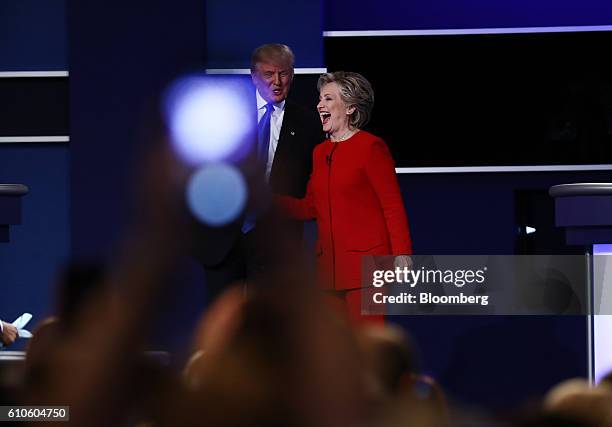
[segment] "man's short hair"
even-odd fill
[[[295,57],[289,46],[282,44],[272,43],[260,46],[253,51],[251,58],[251,71],[256,71],[256,67],[257,63],[263,62],[267,63],[289,65],[293,70]]]

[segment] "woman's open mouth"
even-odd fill
[[[320,117],[323,125],[327,124],[330,121],[331,115],[329,112],[320,112]]]

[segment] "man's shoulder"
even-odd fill
[[[307,108],[303,105],[288,99],[287,98],[285,106],[285,114],[293,119],[303,121],[313,125],[319,125],[318,115],[315,109]]]
[[[313,146],[324,140],[324,134],[322,130],[321,123],[318,114],[313,110],[305,108],[300,104],[287,100],[285,106],[285,115],[283,121],[283,128],[290,130],[295,129],[296,133],[301,135],[300,138],[303,139],[308,146]]]

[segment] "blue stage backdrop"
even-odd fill
[[[296,67],[306,68],[323,67],[322,16],[322,0],[297,0],[282,4],[266,4],[241,0],[207,0],[206,4],[207,24],[207,68],[248,68],[250,56],[253,49],[262,44],[276,42],[290,45],[296,56]]]
[[[10,242],[0,244],[0,288],[3,294],[0,300],[0,319],[11,322],[25,311],[33,313],[32,327],[50,313],[55,302],[54,283],[58,269],[69,257],[69,217],[68,213],[69,193],[69,158],[68,145],[61,143],[41,143],[37,144],[0,144],[0,183],[22,183],[29,187],[29,193],[22,198],[22,220],[20,225],[10,226]],[[26,340],[19,340],[12,349],[19,350],[25,348]]]
[[[67,61],[66,16],[65,0],[1,0],[0,5],[0,71],[32,71],[67,70]]]
[[[27,185],[31,191],[22,199],[22,223],[10,228],[10,241],[0,243],[0,318],[9,322],[26,311],[33,314],[32,327],[51,311],[54,303],[53,285],[58,268],[69,257],[69,147],[67,143],[0,144],[0,183],[19,183]],[[0,4],[0,72],[31,71],[67,71],[67,53],[65,0],[2,0]],[[0,137],[63,135],[68,123],[60,118],[65,118],[67,87],[63,78],[1,79],[2,104],[0,122]],[[24,350],[26,340],[19,340],[11,349]]]
[[[325,21],[324,26],[326,31],[395,30],[474,28],[572,26],[612,25],[612,4],[606,0],[586,0],[582,1],[572,0],[557,1],[549,0],[513,0],[493,1],[481,0],[422,0],[409,2],[401,0],[358,1],[350,0],[327,0],[325,4]]]

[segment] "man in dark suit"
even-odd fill
[[[255,155],[268,188],[272,193],[303,198],[312,167],[312,152],[315,145],[324,139],[319,118],[314,107],[310,111],[287,99],[294,75],[294,55],[288,46],[280,44],[267,44],[256,48],[251,57],[251,73],[257,105],[258,137]],[[294,243],[292,250],[301,250],[302,223],[274,223],[274,227],[269,227],[270,222],[264,220],[268,215],[253,209],[253,202],[243,219],[221,228],[207,230],[206,236],[201,237],[199,258],[204,266],[209,300],[216,296],[229,282],[249,282],[281,260],[275,258],[279,254],[278,245],[274,251],[273,237],[281,235]]]

